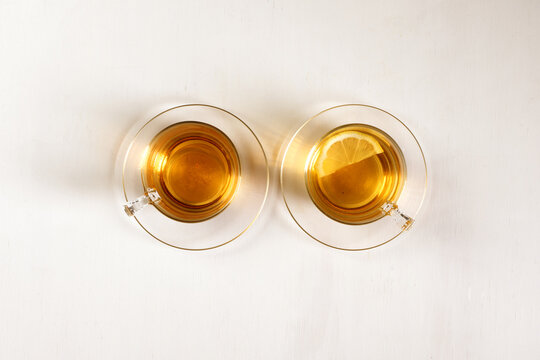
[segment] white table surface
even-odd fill
[[[540,237],[538,227],[540,195],[540,1],[216,1],[0,1],[0,186],[0,359],[540,359]],[[261,139],[273,166],[269,199],[260,219],[243,237],[220,249],[196,253],[178,250],[153,240],[123,215],[115,192],[114,163],[123,136],[133,123],[171,105],[196,102],[217,105],[235,113],[252,126]],[[367,103],[387,109],[408,124],[419,138],[430,164],[430,197],[413,230],[390,244],[368,252],[344,252],[325,247],[306,236],[293,222],[280,197],[276,168],[282,143],[308,117],[329,106],[349,102]]]

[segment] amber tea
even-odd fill
[[[168,127],[155,136],[148,147],[142,172],[144,187],[156,189],[162,200],[154,204],[162,213],[176,220],[187,222],[195,222],[207,220],[225,209],[234,196],[240,181],[240,164],[236,150],[232,142],[222,131],[208,124],[190,121],[178,123]]]
[[[395,201],[399,196],[406,178],[406,168],[401,151],[393,139],[381,130],[371,126],[362,124],[351,124],[334,129],[327,134],[315,145],[310,154],[306,167],[306,184],[310,197],[315,204],[325,215],[339,222],[350,224],[364,224],[380,219],[385,213],[381,210],[384,203]]]

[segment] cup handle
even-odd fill
[[[396,204],[390,202],[386,202],[382,207],[382,211],[389,216],[400,226],[403,231],[409,230],[413,223],[414,223],[414,219],[405,214],[400,210]]]
[[[134,214],[148,205],[156,203],[160,201],[161,199],[159,195],[155,189],[148,188],[145,193],[145,194],[134,200],[129,202],[125,203],[123,207],[126,214],[130,217],[136,215]]]

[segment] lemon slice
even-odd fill
[[[330,134],[325,142],[323,139],[323,144],[319,155],[316,161],[316,167],[319,177],[327,176],[345,167],[359,162],[370,157],[383,152],[383,149],[375,137],[358,131],[344,131],[334,135]]]

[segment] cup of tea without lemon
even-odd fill
[[[244,121],[227,111],[211,105],[190,104],[174,107],[157,115],[137,129],[124,158],[122,169],[122,184],[124,195],[124,211],[131,217],[151,236],[169,245],[183,249],[200,250],[215,248],[233,240],[246,231],[259,215],[267,195],[269,180],[269,171],[265,153],[257,137]]]

